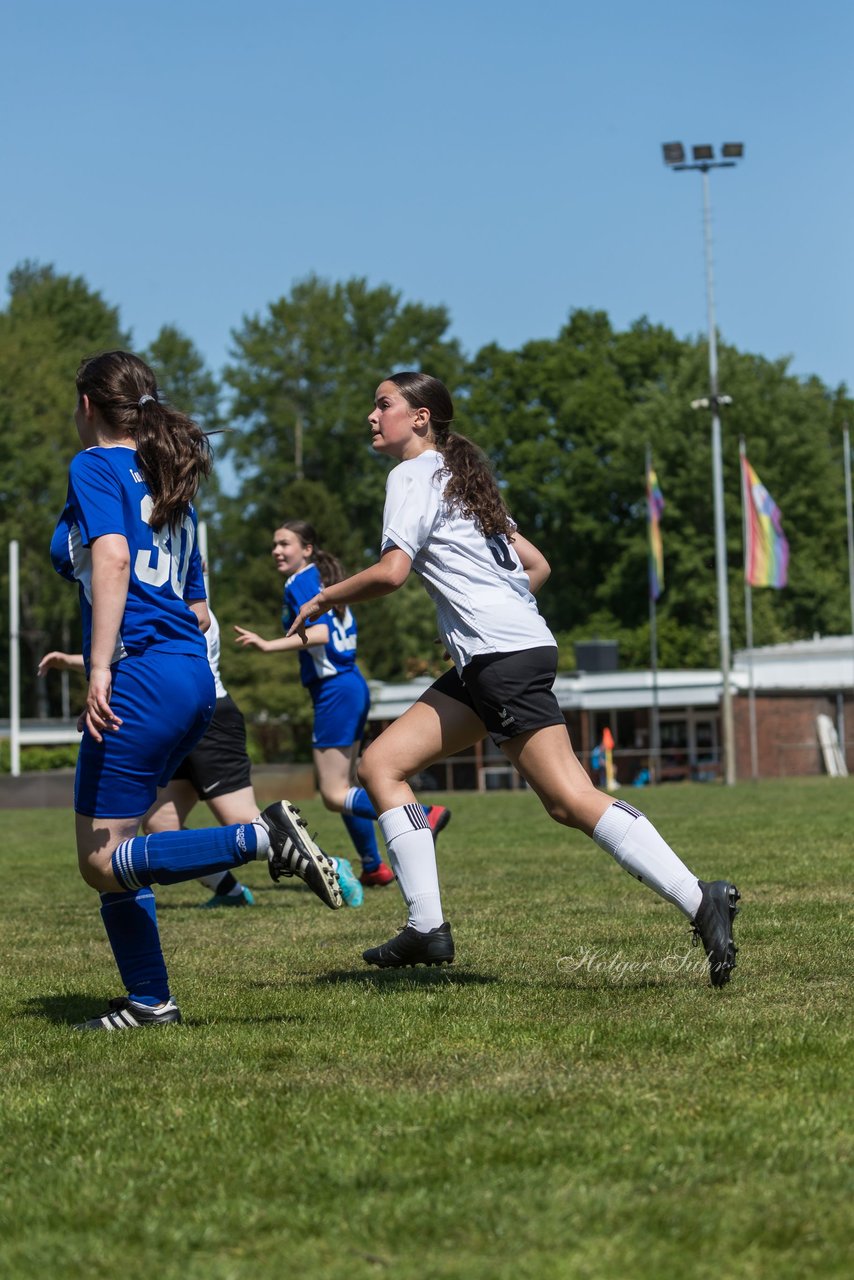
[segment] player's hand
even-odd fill
[[[286,638],[298,633],[303,645],[307,645],[308,641],[306,628],[311,619],[318,616],[327,611],[327,606],[323,598],[324,593],[320,592],[302,605],[294,621],[286,633]]]
[[[78,720],[78,732],[86,728],[97,742],[103,742],[102,733],[107,732],[117,732],[122,723],[121,719],[111,710],[110,701],[112,689],[112,674],[109,667],[99,668],[93,667],[91,670],[85,710]]]
[[[234,630],[238,633],[234,641],[244,647],[255,647],[262,651],[268,651],[269,643],[257,634],[239,626],[235,625]]]
[[[60,651],[51,651],[43,656],[40,661],[37,670],[37,675],[41,677],[45,676],[48,670],[53,669],[66,670],[73,669],[69,660],[69,655]]]

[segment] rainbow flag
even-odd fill
[[[787,584],[789,546],[782,528],[781,513],[746,457],[741,455],[745,519],[746,542],[745,551],[745,580],[752,587],[784,588]]]
[[[658,600],[664,588],[663,548],[659,521],[665,505],[655,470],[648,463],[646,479],[649,546],[648,554],[649,584],[650,597],[653,602]]]

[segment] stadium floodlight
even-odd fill
[[[720,407],[731,403],[730,398],[719,394],[718,377],[711,230],[709,176],[711,169],[736,167],[737,162],[743,158],[744,143],[723,143],[720,160],[715,160],[713,147],[707,144],[691,146],[693,163],[684,162],[684,150],[679,143],[663,144],[665,161],[674,171],[695,170],[701,172],[703,187],[703,214],[706,272],[710,395],[692,402],[692,407],[710,410],[714,509],[714,521],[720,662],[722,677],[722,715],[724,774],[726,783],[731,786],[735,781],[734,726],[730,678],[730,635],[723,483]]]
[[[680,142],[664,143],[662,146],[663,156],[665,164],[670,165],[683,163],[685,159],[685,151],[683,146]]]

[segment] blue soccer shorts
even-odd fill
[[[370,705],[370,692],[366,681],[358,670],[354,668],[337,675],[320,681],[308,686],[314,705],[314,720],[312,746],[319,749],[332,748],[349,748],[353,743],[362,741]]]
[[[155,800],[158,788],[168,782],[179,764],[205,732],[217,703],[214,681],[205,655],[180,655],[150,647],[143,655],[127,657],[114,665],[110,705],[122,722],[117,732],[106,732],[100,744],[84,729],[77,766],[74,794],[74,811],[85,816],[108,818],[142,817]]]

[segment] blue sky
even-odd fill
[[[718,320],[723,339],[770,358],[792,356],[792,371],[854,386],[851,225],[854,122],[850,93],[854,8],[847,0],[697,2],[420,0],[146,0],[4,0],[0,17],[3,200],[0,204],[0,273],[29,257],[83,277],[119,310],[140,347],[167,321],[189,334],[214,370],[227,360],[230,331],[311,272],[334,281],[356,275],[397,288],[405,299],[448,306],[454,333],[470,353],[493,339],[506,347],[556,334],[572,307],[602,307],[620,328],[644,314],[687,337],[705,330],[701,187],[699,175],[666,171],[659,144],[744,140],[747,155],[740,168],[711,175]]]

